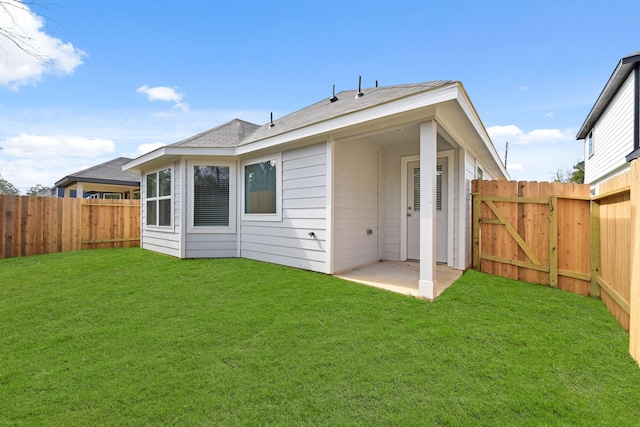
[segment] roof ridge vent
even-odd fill
[[[355,99],[359,99],[358,98],[363,96],[364,95],[361,90],[361,76],[359,76],[358,91],[358,92],[355,97]]]
[[[332,97],[328,100],[333,103],[334,102],[339,100],[339,99],[335,94],[335,83],[333,86]]]

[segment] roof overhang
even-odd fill
[[[611,101],[634,68],[636,63],[640,62],[640,52],[635,52],[637,53],[621,59],[609,79],[596,101],[575,138],[579,140],[585,139],[595,124],[604,112]]]
[[[139,157],[123,165],[123,170],[135,172],[140,172],[156,165],[165,164],[169,161],[179,158],[181,156],[202,156],[227,157],[236,155],[234,148],[220,148],[198,147],[164,146]]]
[[[329,139],[336,135],[359,131],[365,126],[369,126],[375,123],[389,122],[430,109],[439,104],[456,101],[482,143],[475,151],[492,166],[491,170],[494,176],[508,178],[508,174],[475,109],[460,82],[453,83],[362,110],[351,112],[284,133],[232,148],[202,148],[171,146],[161,147],[123,165],[123,170],[138,171],[147,170],[177,159],[181,156],[244,156],[255,152],[268,150],[289,144],[322,139]]]
[[[73,176],[66,176],[60,180],[55,183],[55,187],[64,188],[68,187],[80,182],[85,183],[103,184],[110,185],[132,186],[135,187],[140,185],[140,181],[128,181],[116,180],[93,178]]]

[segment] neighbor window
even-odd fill
[[[171,168],[154,172],[146,175],[146,225],[167,226],[171,226],[172,204],[172,189]]]
[[[592,156],[594,152],[593,137],[593,131],[591,131],[588,136],[587,140],[588,144],[588,156]]]
[[[483,171],[479,166],[477,169],[477,179],[482,180],[483,178]]]
[[[280,156],[260,159],[256,161],[247,162],[243,164],[243,189],[244,193],[243,214],[243,218],[248,219],[277,220],[281,219],[281,214],[280,210],[281,202],[280,186],[281,178],[281,165]]]

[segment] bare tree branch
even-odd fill
[[[47,8],[49,6],[31,2],[24,2],[17,0],[0,0],[0,14],[6,14],[10,19],[12,26],[7,28],[0,27],[0,36],[8,40],[28,55],[42,62],[49,64],[49,58],[41,52],[39,48],[35,43],[34,38],[29,36],[23,31],[16,31],[11,28],[22,29],[15,17],[15,13],[28,13],[38,17],[43,17],[38,13],[33,12],[28,6],[35,6]],[[6,49],[0,47],[5,56],[7,55]]]

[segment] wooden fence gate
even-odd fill
[[[528,282],[542,284],[584,295],[597,293],[597,289],[592,289],[590,265],[590,246],[591,238],[589,185],[583,185],[539,182],[491,181],[475,180],[473,184],[473,268],[492,274]]]

